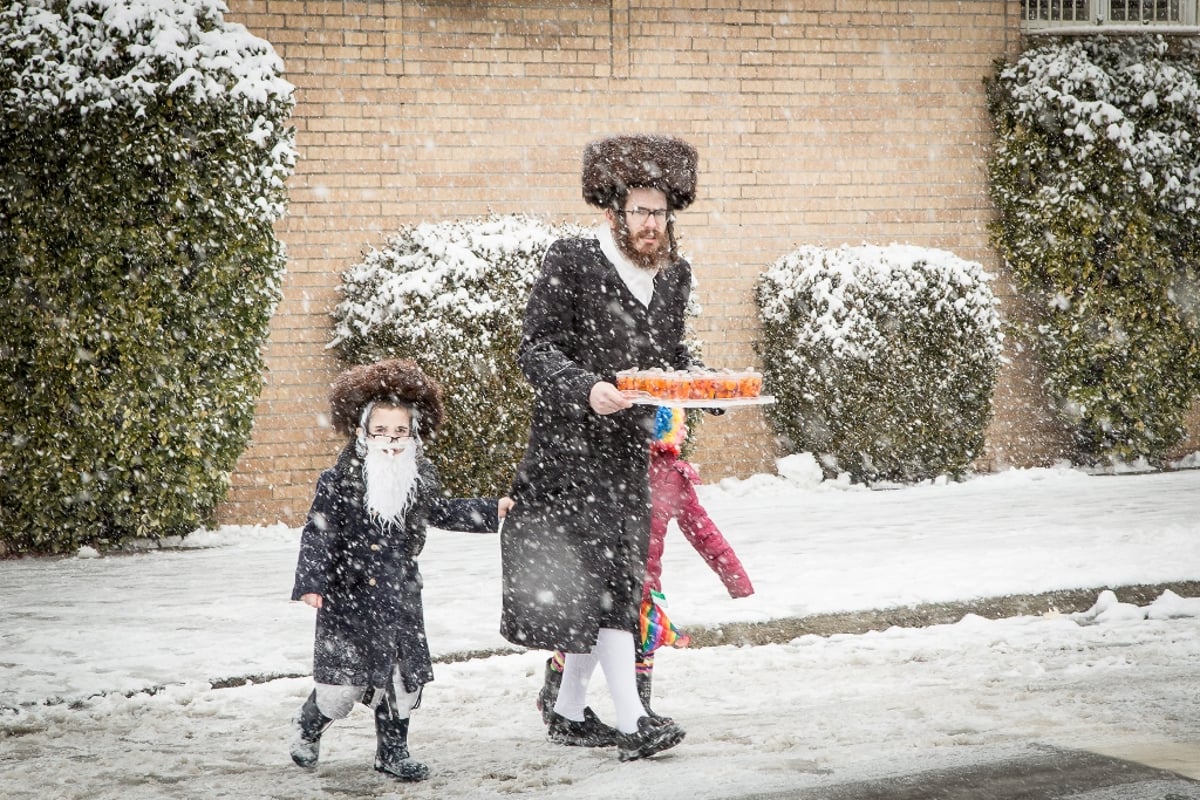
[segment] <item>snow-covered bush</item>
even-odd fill
[[[1168,44],[1157,36],[1110,39],[1092,37],[1048,43],[1023,53],[1012,65],[1001,65],[987,88],[998,143],[989,164],[991,192],[1000,212],[992,238],[1022,292],[1034,300],[1039,316],[1025,326],[1046,368],[1048,390],[1073,432],[1076,460],[1088,464],[1146,458],[1155,463],[1183,438],[1185,415],[1200,386],[1200,44],[1191,39]]]
[[[547,249],[559,237],[592,235],[587,229],[571,224],[553,225],[531,217],[516,215],[403,227],[382,249],[374,249],[342,276],[343,299],[334,309],[335,330],[331,345],[342,360],[353,365],[393,357],[412,357],[445,388],[447,413],[441,432],[428,448],[439,469],[445,490],[457,495],[507,493],[528,437],[532,391],[515,361],[526,301]]]
[[[764,384],[778,400],[766,412],[788,453],[811,452],[820,459],[829,476],[843,471],[860,481],[914,481],[964,472],[981,450],[999,363],[1002,335],[996,300],[981,266],[939,250],[893,245],[824,249],[805,245],[779,259],[758,281],[755,293],[763,331],[755,346],[763,362]]]
[[[0,310],[5,326],[0,354],[0,537],[12,551],[66,551],[82,543],[184,534],[207,522],[248,439],[261,383],[261,353],[285,260],[271,226],[285,210],[285,182],[293,166],[292,90],[270,45],[224,19],[220,0],[8,0],[0,14]]]

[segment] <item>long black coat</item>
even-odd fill
[[[550,246],[528,302],[518,357],[522,369],[535,391],[530,439],[511,492],[516,504],[506,518],[501,535],[503,578],[502,636],[524,647],[589,652],[600,627],[636,632],[649,533],[648,445],[653,431],[655,407],[643,405],[602,417],[591,410],[588,396],[597,381],[615,382],[615,372],[630,368],[684,368],[694,363],[683,342],[686,304],[691,290],[691,265],[681,260],[657,274],[649,309],[633,296],[595,239],[563,239]]]
[[[385,686],[394,664],[398,664],[406,691],[411,692],[433,679],[430,655],[425,633],[421,593],[422,581],[416,559],[424,545],[427,525],[450,530],[494,532],[498,526],[496,499],[447,500],[441,497],[439,480],[432,464],[419,454],[420,483],[403,525],[380,525],[366,509],[362,464],[351,441],[334,467],[322,473],[302,536],[292,596],[293,601],[310,592],[324,596],[316,617],[313,672],[316,683],[377,687]]]

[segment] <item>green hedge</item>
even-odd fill
[[[991,192],[1001,214],[992,228],[993,240],[1021,290],[1041,313],[1025,327],[1046,370],[1048,391],[1074,438],[1074,460],[1088,465],[1145,459],[1156,464],[1185,437],[1185,416],[1200,387],[1200,47],[1188,39],[1169,45],[1159,37],[1141,36],[1109,40],[1102,37],[1049,42],[1023,53],[1013,64],[1001,65],[987,86],[998,143],[989,164]]]
[[[0,538],[10,551],[63,552],[80,545],[184,534],[209,521],[249,436],[263,369],[261,353],[285,259],[271,226],[285,210],[284,182],[292,170],[291,90],[269,45],[223,19],[218,1],[177,4],[168,12],[117,0],[72,3],[32,0],[10,4],[0,16],[0,158],[0,308],[6,327],[0,352],[0,411]]]
[[[504,494],[508,491],[528,438],[532,392],[516,361],[526,301],[547,249],[559,237],[594,237],[592,230],[573,224],[552,224],[521,214],[423,224],[403,228],[381,249],[374,249],[342,276],[343,299],[334,310],[334,334],[331,346],[345,364],[356,364],[394,357],[412,357],[446,389],[447,418],[439,435],[428,444],[431,458],[438,466],[445,491],[460,496]]]
[[[342,275],[343,300],[335,307],[333,349],[346,364],[369,363],[383,358],[412,357],[445,388],[447,415],[440,434],[428,444],[431,457],[438,466],[445,490],[457,496],[506,494],[527,441],[532,392],[515,360],[526,300],[550,243],[563,236],[589,235],[577,226],[555,226],[524,216],[497,216],[486,219],[429,223],[404,227],[381,249],[374,249]]]
[[[982,267],[939,250],[894,245],[884,248],[867,246],[829,250],[805,246],[783,257],[759,278],[755,293],[763,330],[755,345],[763,363],[764,387],[778,399],[765,410],[787,453],[812,452],[830,478],[842,471],[861,482],[889,481],[912,482],[944,475],[960,476],[981,452],[998,368],[1002,337],[996,301]]]

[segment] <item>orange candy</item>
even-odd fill
[[[643,392],[656,399],[674,401],[717,399],[753,398],[760,396],[762,387],[762,374],[754,371],[734,372],[726,370],[694,370],[682,371],[654,369],[650,370],[624,370],[616,374],[616,387],[623,391],[634,391]]]
[[[715,388],[714,397],[717,399],[732,399],[737,396],[738,384],[736,377],[728,374],[724,374],[718,376],[715,380]]]
[[[738,395],[742,397],[751,398],[757,397],[761,394],[762,381],[762,377],[760,373],[748,372],[743,374],[739,377],[738,384]]]
[[[645,376],[643,386],[645,391],[653,397],[658,398],[667,398],[667,379],[664,373],[660,372],[655,373],[651,373]]]
[[[664,379],[664,398],[674,400],[685,400],[689,398],[689,391],[690,379],[687,373],[681,372],[669,372]]]
[[[716,383],[715,379],[711,374],[701,372],[693,375],[690,381],[688,396],[689,399],[709,399],[715,396]]]

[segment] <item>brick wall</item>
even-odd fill
[[[993,213],[986,191],[985,161],[991,136],[981,83],[996,59],[1017,51],[1017,0],[757,0],[700,0],[648,3],[617,0],[558,2],[229,0],[230,17],[274,44],[297,91],[295,121],[300,159],[292,182],[290,214],[278,227],[289,252],[289,270],[266,352],[269,369],[251,444],[238,466],[219,520],[226,523],[299,522],[307,509],[317,472],[330,463],[340,444],[325,426],[326,392],[337,365],[325,350],[340,273],[402,224],[521,211],[580,222],[598,219],[579,196],[579,156],[586,141],[612,133],[657,132],[683,136],[700,150],[699,199],[679,217],[678,230],[698,277],[706,361],[715,367],[752,365],[756,325],[751,286],[764,267],[799,244],[907,243],[942,248],[998,271],[985,228]],[[1054,455],[1058,434],[1035,389],[1036,377],[1019,356],[1002,377],[984,467],[1036,463]],[[707,420],[695,459],[709,480],[772,469],[775,445],[757,409]],[[1012,307],[1011,289],[1002,277],[996,287]]]

